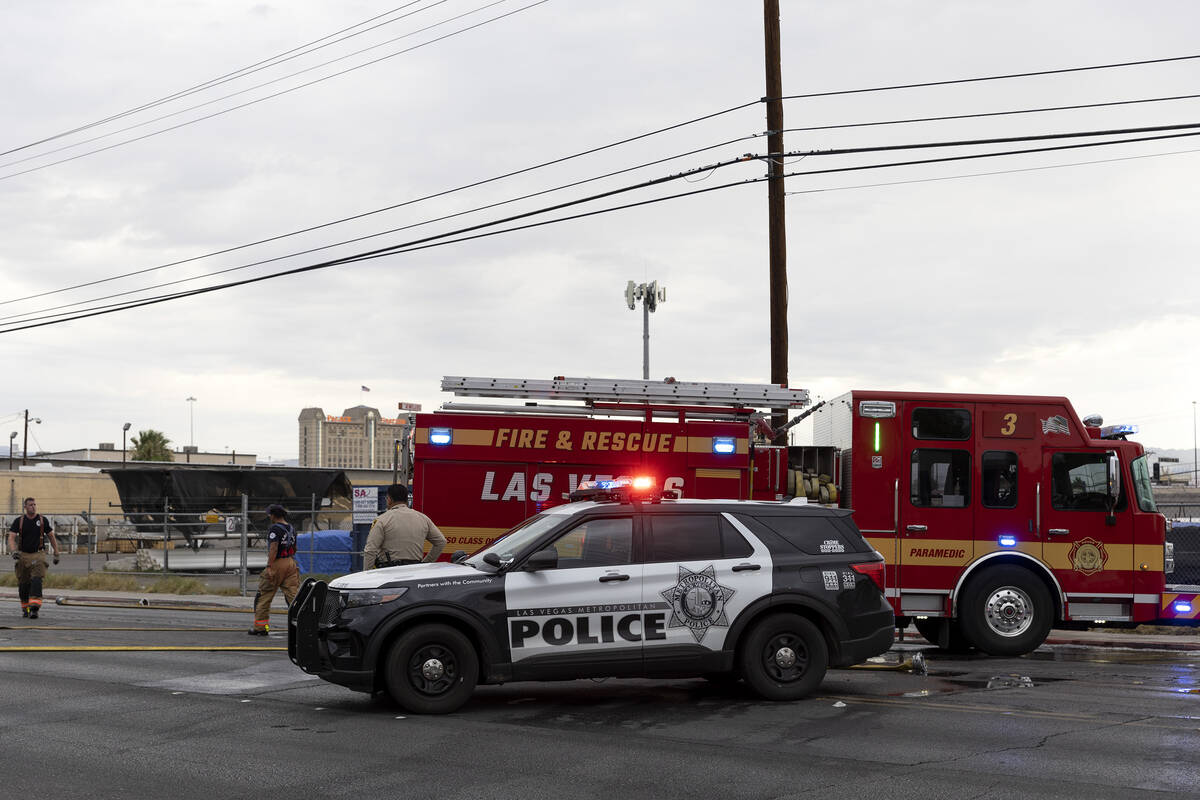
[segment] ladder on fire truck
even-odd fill
[[[446,376],[442,380],[441,389],[459,396],[582,401],[588,404],[604,403],[675,404],[740,408],[801,408],[809,403],[809,391],[770,384],[713,383],[699,382],[600,379],[558,377],[548,380]]]

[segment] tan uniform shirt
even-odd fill
[[[446,538],[427,516],[404,505],[396,505],[386,511],[377,518],[371,527],[364,550],[364,569],[375,568],[375,559],[382,554],[384,559],[421,561],[428,562],[436,561],[444,549],[447,542]],[[432,544],[429,554],[422,558],[425,540]]]

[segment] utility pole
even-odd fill
[[[28,440],[28,433],[30,420],[28,408],[24,412],[24,432],[22,462],[23,465],[27,464]],[[40,424],[42,420],[39,418],[34,418],[33,423]]]
[[[766,96],[768,160],[769,257],[771,373],[771,383],[784,386],[788,383],[787,263],[786,252],[785,197],[782,156],[784,152],[782,86],[780,55],[779,0],[764,0],[765,63],[766,71]],[[772,415],[772,427],[778,430],[785,424],[787,413],[780,411]],[[778,439],[786,439],[786,435],[781,435]]]

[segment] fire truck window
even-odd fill
[[[836,524],[836,520],[826,516],[813,516],[809,517],[794,515],[780,516],[764,515],[753,517],[738,514],[738,519],[759,536],[759,526],[763,526],[802,552],[813,555],[848,552],[855,552],[858,548],[850,544]]]
[[[936,449],[917,449],[912,452],[911,463],[910,502],[917,507],[968,507],[970,499],[970,453],[964,450]]]
[[[624,565],[632,562],[632,521],[629,517],[589,520],[572,529],[555,541],[553,546],[559,554],[558,569]]]
[[[647,563],[710,560],[724,558],[722,535],[717,516],[709,514],[691,514],[687,515],[648,515],[644,518],[650,521],[651,538],[647,550]]]
[[[912,434],[914,439],[965,441],[971,438],[971,413],[964,409],[924,408],[915,408],[912,414]]]
[[[1054,510],[1107,512],[1107,483],[1106,454],[1089,452],[1085,453],[1055,453],[1052,458],[1051,500]],[[1123,510],[1126,503],[1123,489],[1115,510]]]
[[[982,503],[987,508],[1016,508],[1017,502],[1018,457],[1016,453],[1005,451],[986,451],[982,457]]]

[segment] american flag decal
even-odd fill
[[[1047,419],[1041,420],[1042,434],[1053,433],[1068,435],[1070,431],[1068,420],[1060,415],[1056,415]]]

